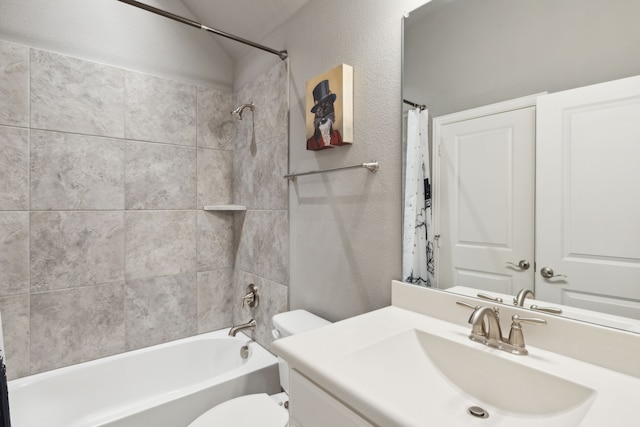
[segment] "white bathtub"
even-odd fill
[[[14,380],[8,383],[12,427],[183,427],[214,405],[243,394],[262,392],[277,393],[279,389],[277,358],[241,333],[236,338],[228,337],[226,329],[75,365]],[[239,348],[249,341],[250,354],[248,359],[242,361]]]

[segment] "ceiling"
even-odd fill
[[[183,4],[192,12],[198,22],[205,25],[257,43],[285,22],[310,0],[182,0]],[[235,41],[219,36],[213,35],[219,43],[222,48],[235,62],[252,48]],[[277,50],[283,50],[284,46],[267,46]]]

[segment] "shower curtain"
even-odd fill
[[[433,246],[434,242],[431,207],[430,162],[428,144],[428,110],[413,109],[407,112],[407,140],[406,167],[404,189],[403,250],[403,281],[429,287],[435,287],[434,274]]]
[[[5,361],[6,359],[3,339],[2,322],[0,315],[0,427],[9,427],[11,426],[9,406],[8,386]]]

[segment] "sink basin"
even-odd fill
[[[407,403],[425,408],[432,405],[457,420],[469,420],[470,415],[469,407],[480,407],[494,420],[509,426],[512,421],[524,426],[530,421],[550,420],[550,425],[570,426],[579,424],[595,395],[594,390],[563,378],[529,367],[520,358],[533,356],[517,356],[484,347],[460,335],[450,339],[413,328],[352,351],[346,358],[345,365],[348,375],[355,376],[363,387],[379,388],[382,393],[394,393],[393,400],[399,392]],[[499,425],[486,420],[489,425]]]
[[[308,408],[316,408],[322,397],[341,406],[315,415],[324,420],[345,413],[363,419],[371,425],[390,427],[458,426],[483,427],[599,427],[613,425],[617,427],[636,427],[638,423],[637,409],[640,392],[640,374],[633,356],[640,352],[640,335],[624,332],[541,314],[549,323],[545,329],[530,339],[528,356],[515,355],[469,340],[470,325],[463,323],[469,313],[461,309],[450,313],[460,296],[417,286],[394,283],[392,300],[395,305],[376,310],[302,334],[275,341],[273,347],[275,353],[287,360],[290,367],[326,393],[308,396]],[[503,315],[524,314],[521,309],[509,308]],[[324,422],[317,425],[345,425],[349,423]],[[296,415],[295,397],[289,410]],[[291,396],[296,396],[296,389],[291,389]],[[488,413],[488,418],[477,417]]]

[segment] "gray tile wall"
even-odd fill
[[[234,107],[235,95],[210,88],[198,87],[5,42],[0,40],[0,307],[10,379],[224,327],[233,322],[233,308],[241,301],[234,289],[234,264],[240,238],[234,235],[234,214],[202,212],[203,204],[232,203],[236,124],[229,113]],[[264,254],[258,258],[259,271],[248,271],[286,286],[287,269],[281,260],[271,264]],[[255,240],[266,246],[271,234],[261,235],[253,221],[264,221],[267,227],[283,225],[272,217],[263,220],[252,211],[246,217],[252,236],[242,244]],[[263,143],[276,147],[274,134]],[[276,210],[286,216],[286,204]],[[273,191],[274,182],[262,188]],[[255,254],[243,246],[242,253]]]
[[[233,194],[235,203],[247,206],[246,214],[236,217],[236,236],[238,247],[235,265],[234,288],[234,323],[241,323],[255,317],[258,325],[253,337],[268,349],[273,339],[271,333],[271,316],[288,309],[289,255],[288,182],[283,177],[288,171],[288,86],[288,61],[283,61],[239,91],[236,96],[238,105],[254,101],[255,109],[253,116],[249,110],[245,110],[242,121],[237,122],[237,148],[234,154]],[[254,309],[241,308],[237,302],[251,282],[258,286],[261,299],[259,306]]]
[[[125,101],[125,71],[116,68],[35,49],[31,49],[29,72],[30,80],[30,124],[32,128],[101,136],[124,137],[125,121],[124,113],[125,107],[131,103]]]

